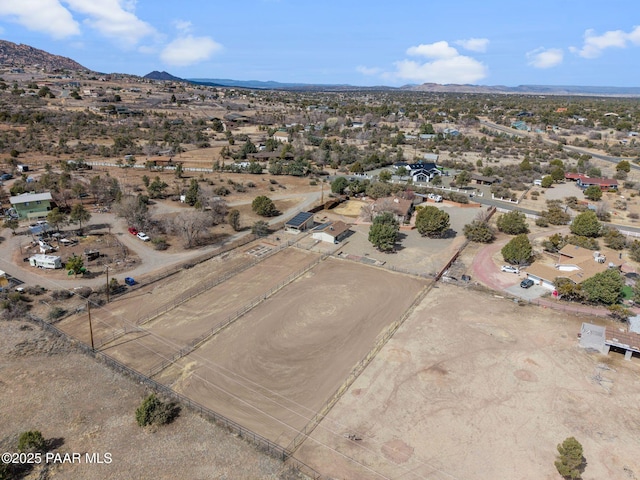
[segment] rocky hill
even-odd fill
[[[160,72],[158,71],[152,71],[144,76],[143,78],[154,80],[167,81],[186,82],[187,80],[182,79],[178,77],[172,75],[165,71]]]
[[[39,67],[47,71],[58,71],[62,70],[83,71],[90,70],[73,60],[66,57],[51,54],[45,51],[37,49],[27,45],[21,44],[17,44],[4,40],[0,40],[0,64],[16,67]]]

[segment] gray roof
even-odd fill
[[[19,204],[23,204],[28,202],[45,201],[51,201],[53,196],[48,192],[43,193],[38,193],[34,194],[26,193],[16,196],[10,197],[10,203],[13,205]]]

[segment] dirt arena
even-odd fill
[[[141,331],[129,333],[102,348],[105,353],[139,371],[145,373],[153,366],[172,355],[193,340],[208,331],[253,300],[315,260],[318,255],[294,248],[288,248],[243,271],[197,296],[142,325]],[[157,304],[148,294],[135,292],[131,298],[121,300],[110,305],[106,319],[98,320],[97,324],[120,328],[125,320],[130,327],[136,323],[135,319],[139,319],[143,310],[151,311],[170,302],[170,298],[162,296],[163,289],[156,296]],[[195,289],[207,279],[190,269],[186,271]],[[178,278],[170,277],[166,282],[182,292],[185,287]],[[79,330],[86,333],[86,315],[82,315],[74,321]],[[60,326],[70,333],[70,321]],[[206,262],[201,265],[201,271],[211,263]]]
[[[640,365],[636,358],[630,363],[617,354],[606,356],[588,352],[578,346],[577,335],[582,319],[539,307],[519,306],[507,300],[442,284],[431,292],[296,453],[296,457],[331,478],[349,479],[401,478],[406,479],[559,479],[554,463],[557,444],[573,435],[582,443],[587,464],[583,479],[640,479],[637,439],[640,428],[640,412],[636,407],[640,392]],[[344,438],[355,434],[361,441]]]
[[[376,337],[390,324],[400,318],[426,284],[424,280],[350,262],[328,258],[210,340],[206,344],[165,371],[159,379],[181,393],[285,447],[344,381],[352,369],[374,345]]]

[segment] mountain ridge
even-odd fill
[[[0,40],[0,64],[16,67],[33,66],[40,66],[46,70],[51,71],[61,70],[86,71],[90,70],[70,58],[52,54],[43,50],[37,49],[25,44],[18,44],[4,40]]]

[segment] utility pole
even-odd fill
[[[109,280],[108,271],[109,267],[107,265],[106,268],[106,287],[107,303],[111,302],[110,301],[110,294],[109,289],[110,291],[109,284]]]
[[[90,306],[90,302],[91,301],[87,300],[87,307],[89,323],[90,336],[92,352],[93,350],[95,353],[94,342],[92,327],[91,316]]]

